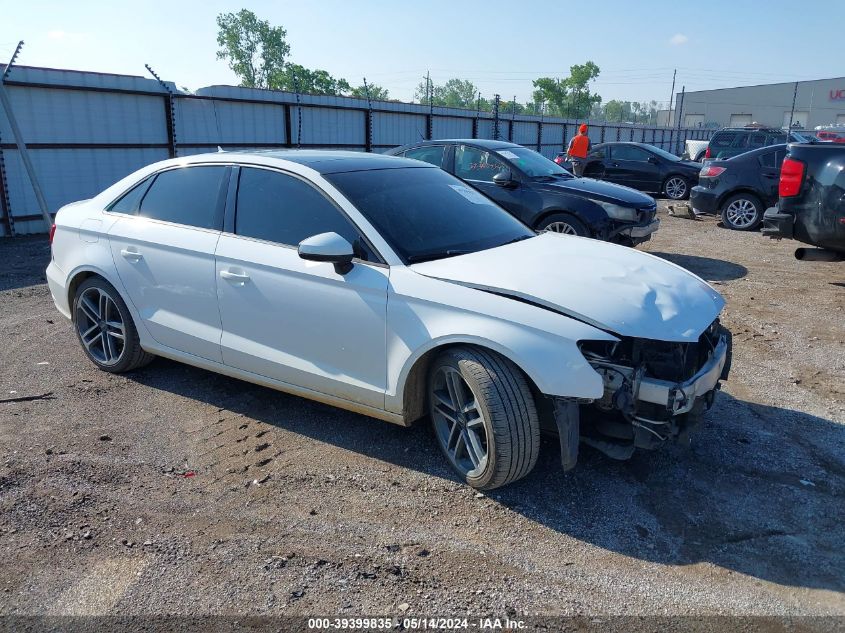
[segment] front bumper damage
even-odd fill
[[[697,425],[701,414],[712,406],[721,381],[728,378],[732,357],[732,335],[715,320],[696,342],[684,344],[634,339],[623,340],[620,344],[582,344],[582,351],[590,364],[603,378],[604,394],[599,400],[560,400],[555,403],[555,420],[561,442],[561,457],[564,469],[574,467],[577,457],[576,438],[616,459],[629,459],[636,448],[654,449],[669,439],[688,441],[689,432]]]

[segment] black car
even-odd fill
[[[726,160],[712,160],[701,169],[698,186],[692,189],[690,201],[694,211],[700,214],[720,214],[725,227],[736,230],[754,230],[761,224],[766,209],[778,203],[778,185],[782,163],[786,154],[787,144],[778,144],[747,152]]]
[[[478,139],[450,139],[426,141],[396,148],[386,152],[431,163],[458,177],[493,200],[527,225],[538,231],[547,230],[634,245],[648,240],[660,224],[655,218],[656,204],[651,197],[634,190],[585,178],[576,178],[571,173],[533,150],[510,142]]]
[[[697,183],[701,164],[693,161],[685,161],[670,153],[650,144],[630,142],[613,142],[596,145],[588,154],[583,176],[603,180],[649,192],[661,194],[674,200],[686,199],[689,195],[691,187]]]
[[[755,149],[790,142],[809,142],[807,138],[796,132],[791,132],[788,139],[785,130],[760,126],[756,124],[750,124],[743,127],[724,128],[717,131],[711,136],[707,149],[704,155],[704,159],[727,159]]]

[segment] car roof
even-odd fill
[[[786,143],[779,143],[753,149],[724,160],[744,159],[756,157],[762,154],[773,152],[786,149],[787,145]]]
[[[475,145],[487,149],[521,148],[521,145],[507,141],[490,139],[456,138],[448,139],[434,139],[421,141],[405,145],[402,149],[443,144],[446,143],[458,143],[470,145]]]
[[[280,150],[251,150],[227,151],[194,155],[180,160],[188,164],[198,162],[222,162],[251,163],[253,158],[264,164],[280,162],[291,162],[305,166],[321,174],[401,168],[437,168],[429,164],[414,160],[374,153],[337,150],[296,149],[284,149]]]

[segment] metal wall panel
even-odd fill
[[[202,99],[180,98],[176,100],[176,120],[177,140],[178,144],[213,143],[218,144],[241,143],[286,143],[284,105],[260,104]]]
[[[19,126],[26,143],[167,143],[167,131],[164,116],[164,102],[162,97],[111,93],[15,86],[6,86],[8,95]],[[4,114],[0,111],[0,135],[6,143],[12,142],[12,135]]]
[[[472,134],[473,122],[471,118],[464,118],[441,116],[435,116],[432,123],[433,131],[433,138],[437,139],[460,138],[471,138]]]
[[[365,140],[365,112],[352,110],[346,110],[315,107],[302,107],[301,112],[302,123],[300,142],[304,143],[331,146],[355,144],[364,146]],[[300,114],[299,108],[294,107],[291,114],[292,122],[292,142],[296,145]]]
[[[374,112],[373,117],[373,143],[380,146],[384,145],[397,146],[415,142],[424,139],[426,134],[426,115],[413,115],[397,113],[386,113]]]
[[[513,125],[513,142],[524,145],[529,146],[536,144],[537,134],[537,125],[533,122],[525,122],[517,120]]]

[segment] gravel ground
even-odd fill
[[[455,481],[426,426],[405,429],[161,359],[141,371],[116,377],[96,370],[79,349],[69,324],[53,307],[42,273],[50,254],[43,238],[0,241],[0,325],[5,343],[0,350],[0,614],[88,614],[499,615],[744,615],[845,617],[845,265],[795,262],[791,254],[796,245],[723,229],[712,219],[693,221],[661,215],[663,227],[644,249],[680,264],[715,284],[728,300],[724,321],[734,333],[735,349],[731,378],[690,447],[671,446],[617,463],[585,447],[576,470],[560,472],[555,440],[545,440],[537,470],[518,483],[485,496]]]

